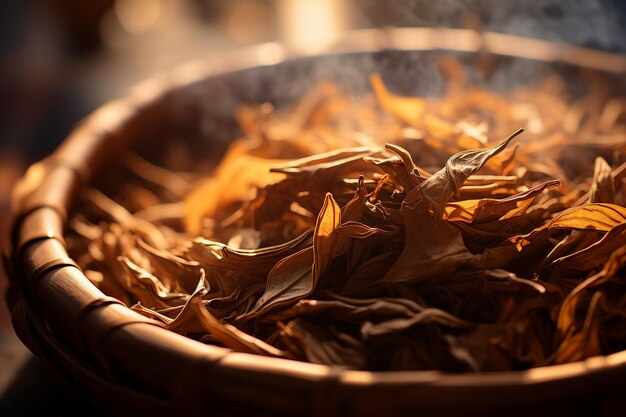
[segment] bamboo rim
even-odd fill
[[[319,396],[325,395],[326,408],[345,400],[341,395],[353,395],[364,389],[385,391],[401,387],[400,394],[423,392],[404,402],[419,401],[428,403],[431,394],[433,405],[438,393],[451,393],[468,401],[479,392],[499,393],[501,402],[514,401],[519,392],[531,392],[540,399],[551,395],[550,387],[571,387],[571,394],[585,389],[583,381],[596,380],[601,375],[618,375],[626,372],[626,351],[574,363],[509,372],[470,374],[448,374],[436,371],[369,372],[337,369],[326,366],[232,352],[227,349],[200,343],[161,328],[160,324],[137,314],[101,292],[89,282],[69,256],[63,239],[68,210],[78,193],[132,137],[144,119],[158,117],[169,92],[219,74],[249,67],[274,65],[289,59],[310,56],[309,52],[295,49],[276,43],[266,43],[183,65],[174,71],[157,76],[131,89],[127,97],[107,103],[82,122],[50,157],[30,167],[23,179],[17,184],[13,197],[14,223],[11,259],[13,284],[22,288],[23,295],[36,311],[44,310],[51,328],[113,381],[130,377],[142,384],[154,383],[150,390],[163,389],[161,378],[168,378],[167,369],[151,371],[149,375],[139,376],[132,374],[136,355],[131,349],[142,349],[154,358],[184,357],[175,364],[184,364],[184,369],[174,374],[188,376],[191,381],[198,382],[200,369],[218,377],[249,384],[269,379],[279,386],[294,384]],[[387,49],[413,51],[440,49],[465,52],[485,52],[548,62],[557,62],[619,74],[626,74],[626,56],[567,45],[489,32],[480,34],[462,29],[388,28],[360,30],[345,33],[324,50],[323,55],[347,52],[374,52]],[[232,393],[220,392],[227,401],[235,401]],[[277,409],[286,405],[277,400],[271,405]],[[186,395],[178,391],[173,397],[180,399]]]

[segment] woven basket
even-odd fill
[[[330,78],[357,90],[365,87],[365,74],[374,69],[415,93],[435,93],[440,80],[436,78],[435,61],[441,50],[452,51],[469,63],[478,56],[496,57],[498,62],[492,82],[503,88],[526,82],[548,67],[572,75],[584,67],[616,79],[616,88],[624,89],[625,58],[597,51],[491,33],[480,35],[464,30],[390,29],[349,32],[322,55],[311,57],[276,44],[266,44],[186,66],[136,87],[126,98],[106,104],[82,123],[49,158],[32,166],[15,189],[12,252],[4,259],[13,283],[9,298],[14,326],[21,340],[62,379],[111,415],[155,416],[246,415],[354,416],[377,415],[551,415],[560,413],[620,415],[625,414],[626,352],[570,364],[517,372],[477,374],[448,374],[431,371],[371,373],[232,352],[228,349],[202,344],[163,329],[160,324],[138,314],[94,288],[67,253],[64,238],[66,219],[80,190],[110,172],[117,157],[132,145],[151,137],[153,141],[175,136],[189,138],[216,155],[232,135],[232,111],[239,102],[268,100],[281,103],[302,94],[316,79]]]

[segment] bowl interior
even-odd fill
[[[137,151],[155,161],[165,163],[161,157],[167,152],[167,146],[160,146],[174,140],[181,140],[193,146],[193,157],[199,161],[219,158],[230,141],[241,135],[234,116],[237,108],[246,102],[251,104],[268,102],[279,108],[296,100],[321,81],[333,81],[350,93],[357,97],[371,91],[368,78],[371,73],[380,73],[390,89],[399,94],[415,96],[442,96],[446,82],[438,66],[441,56],[453,54],[464,66],[469,84],[492,91],[505,92],[541,81],[551,74],[557,74],[565,80],[568,95],[574,98],[585,93],[587,88],[584,80],[592,75],[602,77],[611,88],[611,94],[618,95],[626,93],[626,79],[615,74],[582,68],[562,63],[554,63],[514,57],[438,50],[427,51],[383,50],[376,52],[342,53],[290,59],[274,65],[258,66],[210,76],[179,87],[168,93],[164,120],[157,121],[163,128],[136,139]]]

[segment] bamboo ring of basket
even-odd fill
[[[157,323],[138,314],[94,288],[66,252],[64,230],[69,209],[80,189],[90,183],[139,133],[150,129],[171,110],[172,92],[193,88],[194,83],[245,67],[267,67],[303,54],[274,43],[257,46],[199,63],[193,63],[136,87],[126,98],[109,103],[87,118],[50,157],[31,167],[14,192],[14,220],[11,253],[5,260],[13,283],[9,297],[14,326],[22,341],[61,378],[111,413],[136,416],[213,415],[411,415],[417,412],[423,415],[483,414],[514,410],[522,415],[548,413],[568,397],[568,406],[558,411],[587,409],[599,404],[605,409],[619,406],[619,387],[626,379],[626,352],[570,364],[518,372],[453,375],[430,371],[372,373],[334,369],[326,366],[248,355],[197,342],[165,330]],[[625,57],[582,48],[491,33],[477,34],[466,30],[438,29],[386,29],[348,32],[324,52],[366,54],[381,50],[410,51],[450,50],[464,53],[484,51],[498,55],[597,69],[606,73],[625,74]]]

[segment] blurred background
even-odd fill
[[[571,43],[626,54],[626,2],[619,0],[528,0],[510,1],[486,0],[124,0],[1,0],[0,5],[0,230],[4,241],[10,220],[8,196],[12,185],[30,163],[50,153],[78,121],[107,100],[118,96],[138,81],[188,60],[201,58],[246,45],[277,40],[308,49],[322,48],[341,32],[350,29],[391,26],[466,27]],[[0,416],[47,416],[98,415],[56,383],[21,344],[12,332],[9,314],[4,302],[7,280],[1,273],[0,284]]]

